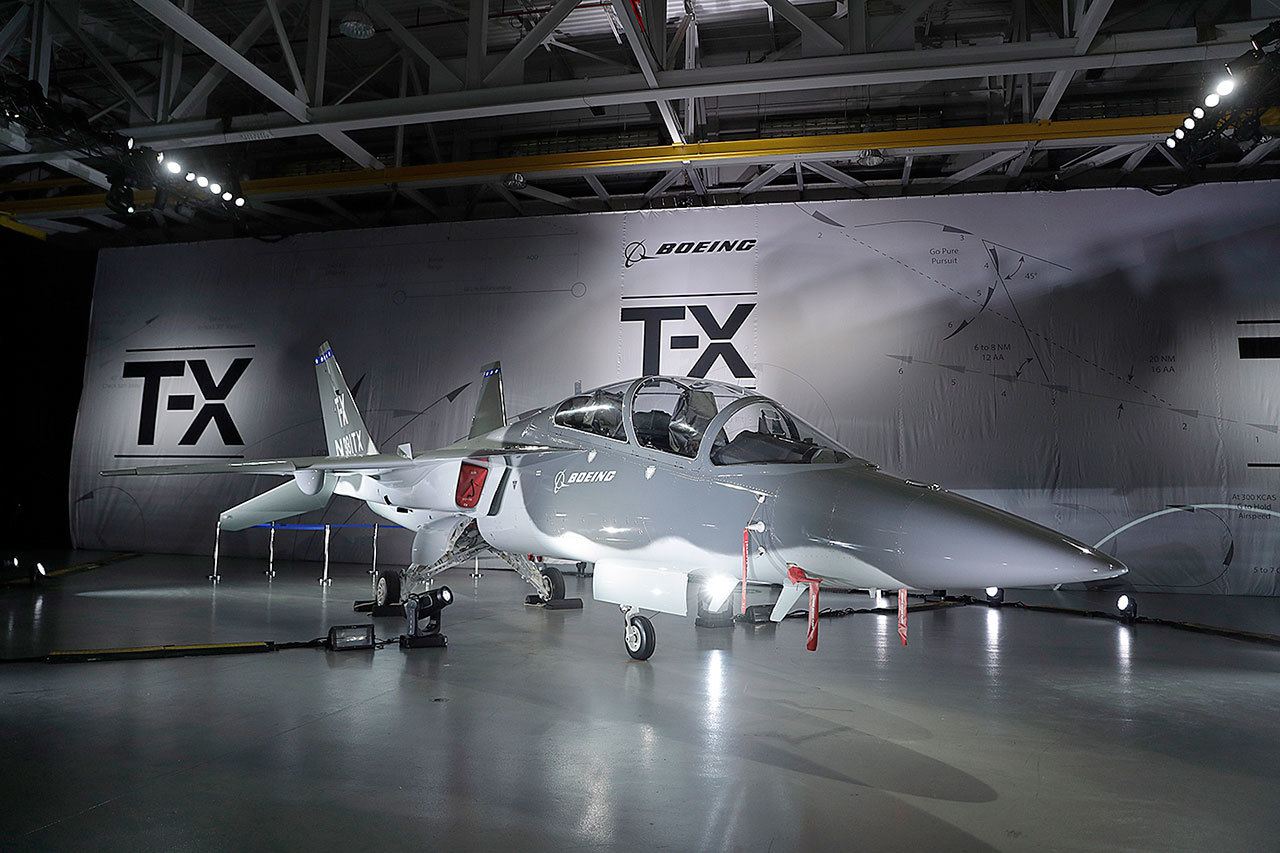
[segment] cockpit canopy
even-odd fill
[[[691,459],[698,457],[708,434],[715,431],[707,457],[713,465],[842,463],[858,458],[774,401],[736,386],[707,380],[656,376],[602,387],[567,399],[557,409],[552,419],[556,425],[623,442],[633,441],[643,447]]]

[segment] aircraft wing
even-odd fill
[[[378,454],[346,457],[318,456],[262,460],[156,465],[103,470],[101,476],[135,476],[236,473],[243,474],[289,476],[301,471],[309,470],[339,474],[348,473],[377,473],[414,467],[432,462],[469,458],[537,453],[568,449],[546,446],[493,443],[489,445],[448,447],[409,457],[396,454]]]

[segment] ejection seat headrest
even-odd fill
[[[674,409],[669,429],[669,441],[673,452],[690,457],[695,456],[702,437],[707,427],[718,412],[714,395],[710,391],[689,388],[684,390]]]

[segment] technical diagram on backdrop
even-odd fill
[[[856,454],[898,475],[931,482],[1042,523],[1118,557],[1138,590],[1276,595],[1280,515],[1280,296],[1269,271],[1280,267],[1280,199],[1271,183],[1193,187],[1165,197],[1124,190],[799,204],[522,219],[303,236],[278,244],[238,241],[112,250],[101,256],[69,494],[76,542],[83,547],[200,553],[211,547],[217,514],[265,488],[242,477],[98,479],[98,470],[146,464],[329,453],[310,385],[295,380],[324,333],[337,345],[370,430],[383,441],[437,448],[466,433],[478,389],[464,386],[483,362],[502,360],[512,413],[554,404],[575,392],[642,374],[692,375],[766,393]],[[297,558],[318,557],[315,539],[280,537],[276,547]],[[259,530],[222,542],[226,553],[264,553]],[[335,559],[364,559],[367,543],[338,535]],[[349,506],[336,502],[323,511],[326,521],[348,521]]]

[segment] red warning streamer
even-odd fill
[[[901,587],[898,592],[898,632],[903,646],[907,646],[907,627],[908,623],[907,610],[907,590]]]
[[[741,613],[745,615],[747,607],[747,593],[748,571],[749,549],[749,528],[744,528],[743,534],[742,555],[742,575],[741,598]]]
[[[808,633],[806,648],[812,652],[816,651],[818,646],[819,586],[821,582],[821,578],[812,578],[801,568],[791,564],[788,568],[788,579],[793,583],[803,583],[809,586]]]

